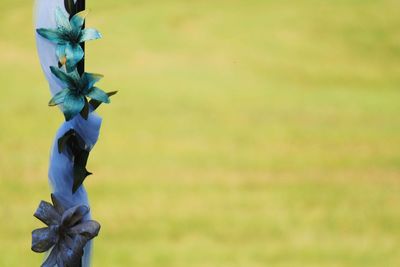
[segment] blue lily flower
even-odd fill
[[[83,29],[85,18],[88,12],[87,11],[83,11],[76,14],[69,20],[68,15],[60,8],[56,8],[55,16],[57,27],[56,29],[48,29],[40,28],[36,30],[38,34],[52,42],[57,44],[56,51],[57,56],[61,65],[65,65],[67,72],[71,72],[75,69],[77,64],[84,58],[84,52],[80,44],[86,41],[93,40],[101,38],[101,34],[95,29]]]
[[[94,86],[103,76],[102,74],[87,73],[85,72],[81,77],[76,69],[70,73],[66,73],[60,69],[52,66],[50,68],[52,73],[64,84],[66,88],[57,93],[50,101],[48,106],[55,106],[63,103],[62,110],[67,121],[71,119],[84,110],[87,110],[86,117],[89,111],[87,97],[102,103],[110,103],[109,95],[102,90]]]

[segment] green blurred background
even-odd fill
[[[105,39],[87,44],[87,70],[107,75],[99,86],[107,91],[120,90],[110,106],[101,106],[99,113],[104,117],[100,140],[91,155],[88,168],[95,173],[85,183],[91,199],[93,215],[102,225],[101,235],[95,241],[94,267],[266,267],[400,266],[400,2],[396,0],[170,0],[86,0],[91,11],[87,25],[100,29]],[[31,216],[41,199],[49,199],[47,176],[49,152],[54,135],[63,118],[58,109],[46,107],[50,94],[40,68],[35,47],[32,22],[32,1],[1,0],[0,33],[0,266],[39,266],[43,257],[30,251],[30,231],[42,225]]]

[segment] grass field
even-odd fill
[[[95,244],[93,267],[399,267],[400,261],[400,2],[396,0],[204,0],[198,1],[86,0],[91,11],[87,26],[99,28],[105,39],[87,44],[87,70],[107,75],[99,86],[107,91],[120,90],[110,106],[101,106],[100,113],[104,119],[100,140],[91,155],[88,168],[95,173],[85,183],[90,196],[94,218],[103,225]],[[37,58],[33,34],[31,1],[1,0],[0,33],[0,227],[0,267],[39,266],[43,257],[30,251],[30,231],[42,225],[31,216],[41,199],[49,199],[47,176],[49,151],[56,130],[63,119],[58,109],[46,107],[50,95]]]

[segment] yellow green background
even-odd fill
[[[100,107],[99,112],[104,119],[100,139],[89,159],[88,169],[95,173],[84,182],[91,198],[93,217],[103,225],[95,244],[93,267],[100,267],[391,267],[400,267],[400,3],[396,0],[232,0],[86,0],[91,10],[86,26],[99,28],[104,40],[87,43],[87,71],[104,73],[106,77],[99,86],[106,91],[119,90],[111,105]],[[42,225],[32,215],[41,199],[50,200],[47,173],[50,147],[57,129],[63,120],[61,111],[47,106],[50,94],[40,68],[35,47],[31,1],[0,0],[0,267],[39,266],[43,257],[30,251],[30,231]]]

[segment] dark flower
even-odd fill
[[[74,129],[70,129],[72,130],[67,131],[63,136],[58,139],[58,152],[61,153],[66,151],[70,158],[73,163],[73,182],[72,193],[76,192],[88,175],[92,174],[86,169],[87,161],[89,156],[89,152],[88,148],[83,139]]]
[[[89,208],[84,205],[78,205],[71,208],[66,208],[63,202],[52,193],[51,197],[53,205],[47,202],[42,201],[34,215],[37,218],[47,225],[48,227],[37,229],[32,232],[32,251],[42,253],[52,249],[49,255],[41,267],[53,267],[56,265],[59,267],[77,267],[81,266],[82,257],[84,252],[84,248],[88,241],[92,239],[98,235],[100,228],[100,224],[92,220],[84,220],[84,216],[89,213]]]

